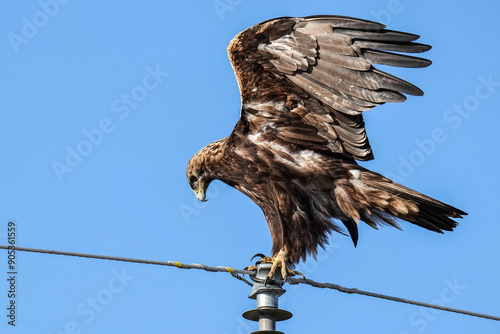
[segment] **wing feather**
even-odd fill
[[[344,29],[340,28],[340,29],[335,28],[335,33],[344,34],[358,39],[365,40],[385,42],[391,42],[389,43],[400,42],[411,42],[419,38],[420,36],[413,34],[402,32],[383,29],[376,31],[368,31],[360,30]]]
[[[432,48],[428,45],[416,43],[387,43],[374,41],[360,40],[356,40],[351,46],[356,50],[366,49],[391,51],[413,53],[418,53],[427,51]]]
[[[402,67],[416,68],[423,67],[430,65],[432,63],[428,60],[423,58],[409,56],[382,51],[374,50],[367,50],[363,52],[364,59],[368,62],[375,64],[387,65],[391,66]]]

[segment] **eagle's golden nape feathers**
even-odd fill
[[[429,51],[430,45],[416,43],[418,35],[385,29],[384,25],[375,22],[340,16],[314,16],[301,18],[278,18],[258,24],[240,33],[229,43],[228,54],[239,85],[242,103],[240,118],[230,136],[209,145],[198,152],[188,163],[187,176],[191,187],[199,199],[204,200],[207,188],[212,180],[218,179],[234,187],[249,197],[262,209],[271,232],[273,257],[286,251],[286,259],[294,264],[318,253],[318,249],[326,245],[332,231],[347,234],[335,221],[342,222],[356,246],[358,239],[358,222],[363,221],[374,228],[384,224],[399,228],[396,220],[401,219],[436,232],[451,231],[458,224],[451,218],[461,218],[465,212],[405,187],[360,166],[355,162],[373,159],[373,153],[364,127],[363,112],[387,102],[404,102],[407,95],[422,96],[423,92],[413,84],[377,69],[376,64],[420,69],[431,64],[429,60],[407,54]]]

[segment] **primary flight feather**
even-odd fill
[[[394,218],[398,218],[436,232],[450,231],[458,225],[452,218],[461,218],[465,212],[403,186],[358,165],[355,160],[373,160],[372,150],[366,135],[362,113],[386,102],[402,102],[406,100],[405,94],[422,95],[422,91],[410,83],[375,68],[375,64],[403,67],[424,67],[430,65],[430,60],[401,54],[429,51],[430,46],[413,42],[420,36],[386,29],[384,25],[375,22],[340,16],[312,16],[301,18],[278,18],[258,24],[238,34],[228,45],[228,54],[238,81],[242,102],[240,118],[231,134],[226,138],[211,143],[192,157],[187,166],[187,175],[190,185],[199,200],[204,201],[207,188],[212,180],[218,179],[237,189],[249,197],[262,209],[271,232],[273,243],[272,250],[273,256],[294,263],[304,260],[326,244],[331,231],[345,233],[336,221],[341,222],[347,229],[354,243],[358,240],[357,222],[363,221],[375,229],[379,225],[398,226]]]

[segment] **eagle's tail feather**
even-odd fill
[[[392,181],[377,173],[356,166],[356,169],[351,169],[352,179],[336,179],[335,184],[334,194],[339,207],[349,219],[355,221],[362,220],[375,229],[379,225],[389,225],[400,228],[393,218],[398,218],[439,233],[443,233],[443,230],[450,231],[459,224],[450,218],[460,218],[467,213],[454,207],[422,194]],[[357,240],[357,232],[352,234],[353,227],[347,220],[343,223],[348,229],[355,244]]]

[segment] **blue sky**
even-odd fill
[[[185,179],[185,167],[190,157],[209,142],[229,135],[239,116],[239,93],[226,53],[226,45],[239,31],[272,17],[332,14],[352,16],[386,23],[389,28],[420,34],[420,41],[434,46],[426,55],[434,64],[426,69],[385,69],[414,83],[425,91],[424,97],[411,97],[403,104],[384,105],[365,114],[367,129],[376,159],[363,165],[470,213],[454,232],[439,235],[402,222],[403,231],[383,227],[378,232],[363,224],[357,249],[348,238],[336,233],[318,259],[298,266],[311,279],[459,308],[499,315],[498,262],[500,225],[497,217],[500,161],[498,145],[500,88],[498,3],[491,1],[374,0],[292,2],[233,0],[203,1],[30,1],[6,1],[0,13],[0,79],[2,119],[0,143],[0,243],[5,245],[8,221],[16,222],[18,246],[244,268],[254,253],[270,251],[271,238],[261,210],[241,193],[217,181],[210,186],[206,203],[197,202]],[[7,252],[0,251],[0,333],[250,333],[257,326],[241,318],[241,313],[256,306],[247,296],[251,288],[227,274],[97,260],[26,253],[17,253],[16,328],[7,325]],[[277,327],[286,333],[314,332],[411,334],[416,333],[499,333],[499,322],[424,309],[366,297],[346,295],[305,286],[289,287],[280,304],[295,316]]]

